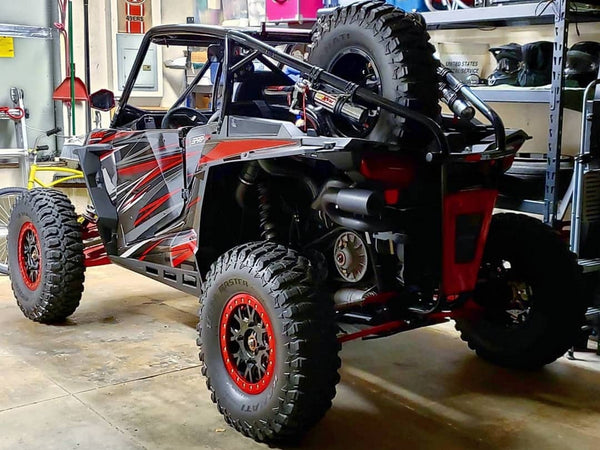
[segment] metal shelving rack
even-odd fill
[[[548,163],[544,202],[523,202],[522,209],[528,212],[543,214],[546,224],[557,226],[558,193],[556,182],[560,162],[562,129],[565,93],[565,86],[563,72],[566,55],[568,39],[569,23],[574,20],[578,22],[600,22],[600,10],[585,10],[580,12],[568,9],[574,2],[567,0],[555,0],[550,3],[530,3],[423,13],[429,30],[473,28],[491,26],[495,27],[533,25],[553,25],[554,37],[554,47],[552,81],[550,89],[508,88],[475,88],[474,90],[484,101],[497,102],[513,102],[548,103],[550,109],[549,116]]]

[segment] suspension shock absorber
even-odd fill
[[[276,225],[272,219],[271,212],[272,206],[269,188],[265,183],[260,183],[257,185],[258,197],[258,204],[260,224],[261,230],[262,228],[261,235],[262,239],[269,241],[274,241],[277,237]]]

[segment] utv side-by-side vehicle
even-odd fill
[[[552,362],[569,348],[581,323],[585,306],[577,262],[557,233],[531,217],[508,213],[493,215],[498,180],[528,136],[521,130],[505,130],[499,117],[435,59],[423,18],[380,2],[361,2],[321,17],[311,32],[285,29],[240,30],[196,25],[163,25],[147,32],[109,128],[91,132],[77,153],[96,215],[80,221],[66,197],[58,192],[35,189],[16,200],[9,226],[9,263],[12,288],[25,316],[45,324],[62,320],[74,312],[81,298],[88,241],[99,234],[108,260],[200,298],[199,336],[200,360],[213,400],[229,425],[259,441],[275,441],[297,437],[316,423],[330,407],[338,377],[340,343],[358,338],[376,338],[453,319],[467,344],[485,359],[504,366],[534,368]],[[129,101],[150,45],[206,49],[208,61],[167,112],[140,109]],[[210,107],[202,110],[186,102],[210,70],[214,90]],[[102,90],[90,99],[96,107],[111,108],[113,96]],[[291,57],[290,48],[308,47],[306,58]],[[441,114],[441,102],[451,114]],[[100,261],[95,247],[92,262]]]

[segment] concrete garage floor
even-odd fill
[[[269,448],[241,436],[226,425],[211,402],[198,366],[195,332],[197,300],[157,283],[114,266],[89,269],[82,306],[66,324],[59,326],[38,325],[24,318],[14,302],[7,277],[0,277],[0,449],[178,449],[195,448],[227,450]],[[600,359],[589,352],[576,355],[589,361],[560,361],[539,372],[516,372],[493,367],[473,356],[450,326],[444,325],[366,342],[352,342],[344,346],[342,376],[333,408],[321,423],[301,442],[301,448],[322,449],[425,449],[429,448],[594,449],[600,446]]]

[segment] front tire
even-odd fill
[[[67,196],[56,190],[38,188],[29,191],[18,198],[13,207],[8,228],[8,257],[10,269],[11,286],[18,304],[25,316],[34,321],[45,323],[53,323],[62,321],[73,313],[78,306],[82,295],[85,269],[81,231],[74,208]]]
[[[481,309],[478,314],[456,319],[456,327],[462,338],[480,357],[497,364],[508,367],[532,369],[551,363],[564,354],[575,341],[582,324],[585,310],[585,298],[581,273],[574,255],[554,231],[539,221],[524,215],[507,213],[495,215],[491,224],[474,299]]]
[[[202,293],[199,331],[200,359],[211,397],[228,424],[247,436],[259,441],[273,442],[297,438],[319,421],[330,407],[339,377],[337,371],[340,365],[332,303],[317,296],[309,277],[307,259],[280,245],[265,242],[240,245],[220,257],[211,267]]]

